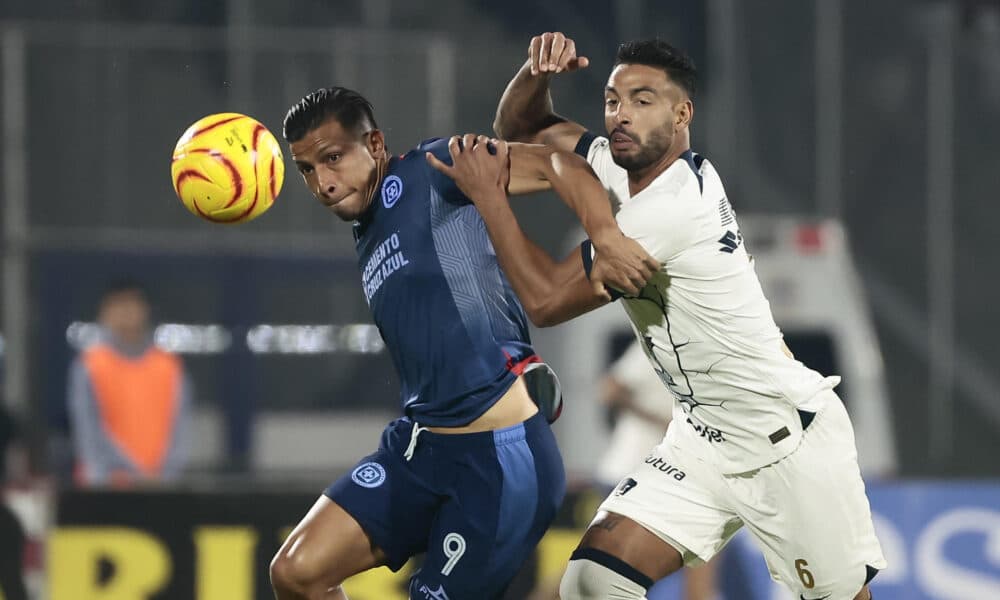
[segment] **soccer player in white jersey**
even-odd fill
[[[587,59],[576,55],[573,41],[550,32],[532,39],[530,57],[510,83],[500,103],[495,129],[502,138],[575,149],[586,158],[620,209],[616,216],[622,232],[640,242],[663,268],[638,295],[621,300],[650,362],[674,397],[674,418],[663,441],[606,499],[572,557],[560,589],[562,600],[642,599],[651,583],[683,567],[710,560],[741,526],[746,526],[765,554],[771,574],[804,600],[869,600],[868,581],[885,565],[858,466],[853,430],[843,404],[833,390],[839,379],[820,375],[790,356],[774,321],[715,166],[691,150],[689,129],[694,113],[695,69],[688,56],[659,40],[623,43],[604,91],[606,136],[597,136],[553,112],[548,86],[552,74],[586,67]],[[497,155],[489,154],[485,137],[466,138],[463,145],[451,140],[452,167],[430,158],[435,167],[452,177],[477,206],[487,226],[499,260],[518,295],[544,326],[564,321],[604,303],[588,285],[587,275],[596,257],[586,241],[580,254],[557,263],[524,236],[505,198],[507,145],[496,140]]]

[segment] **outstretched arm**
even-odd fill
[[[532,38],[529,48],[529,58],[510,82],[500,99],[494,123],[494,132],[502,139],[520,142],[549,144],[563,150],[572,151],[585,131],[584,127],[555,113],[549,88],[550,79],[553,74],[573,71],[587,67],[589,63],[587,57],[577,57],[575,42],[561,33],[547,32]]]
[[[505,142],[496,141],[496,154],[489,153],[485,138],[466,135],[463,144],[457,136],[450,139],[449,148],[453,164],[449,166],[428,152],[426,158],[433,167],[453,179],[466,196],[474,202],[486,225],[500,264],[533,323],[543,327],[558,324],[609,302],[612,298],[604,286],[588,280],[581,256],[577,251],[558,264],[543,250],[525,236],[507,202],[506,189],[509,178],[509,147]]]

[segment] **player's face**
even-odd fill
[[[662,69],[643,65],[622,64],[615,67],[610,76],[605,91],[605,122],[611,144],[612,157],[617,164],[629,171],[639,171],[656,163],[667,154],[676,135],[679,124],[686,127],[686,121],[678,118],[678,112],[684,105],[691,106],[685,96]]]
[[[100,323],[116,340],[129,344],[136,344],[145,339],[149,329],[149,319],[150,307],[141,293],[128,290],[115,293],[104,300],[101,305],[98,319]]]
[[[290,144],[292,157],[307,186],[316,198],[344,221],[356,220],[365,212],[373,196],[372,191],[377,182],[379,162],[385,157],[384,137],[380,130],[371,130],[362,134],[345,129],[336,119],[331,118],[309,132],[300,140]]]

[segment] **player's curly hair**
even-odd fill
[[[289,109],[283,121],[283,136],[288,143],[294,143],[305,137],[306,133],[318,127],[331,118],[336,119],[345,130],[352,130],[362,133],[377,128],[371,103],[358,92],[345,88],[336,86],[319,89],[307,95]]]
[[[625,42],[619,45],[614,65],[625,64],[639,64],[659,68],[665,71],[671,81],[683,88],[691,99],[695,97],[697,70],[693,61],[685,52],[659,39],[646,40]]]

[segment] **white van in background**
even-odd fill
[[[867,478],[893,476],[898,467],[888,391],[882,358],[873,320],[850,253],[844,229],[837,221],[740,214],[739,221],[748,253],[752,255],[759,278],[775,318],[796,358],[825,375],[841,375],[842,383],[836,390],[847,406],[855,428],[861,469]],[[633,335],[621,307],[609,305],[557,328],[533,331],[533,339],[542,356],[560,374],[566,407],[555,427],[569,473],[582,478],[588,477],[607,442],[606,418],[596,396],[601,375]],[[582,233],[570,239],[576,243],[583,239]]]

